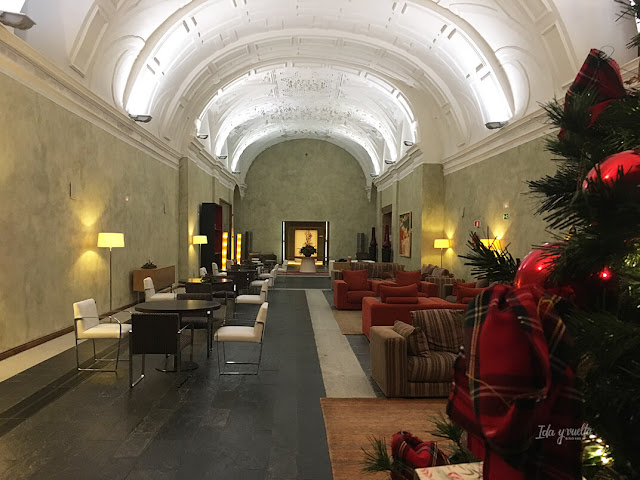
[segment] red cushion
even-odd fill
[[[396,275],[396,283],[400,286],[404,286],[414,284],[418,284],[421,280],[421,274],[420,270],[416,271],[398,271]]]
[[[343,279],[347,285],[348,291],[356,291],[369,290],[369,285],[367,279],[367,270],[345,270],[341,273],[343,274]]]
[[[462,303],[467,304],[471,302],[475,297],[466,297],[456,303]]]
[[[476,296],[481,293],[486,289],[482,288],[471,288],[459,286],[457,294],[457,303],[469,303],[464,301],[465,298],[469,298],[472,299]]]
[[[456,296],[458,295],[458,287],[473,288],[475,288],[476,284],[476,282],[471,282],[467,283],[454,283],[451,295]]]
[[[399,297],[387,296],[384,302],[384,303],[393,304],[415,304],[419,303],[418,298],[416,297]]]
[[[389,296],[398,297],[417,297],[418,289],[417,283],[412,285],[404,286],[394,286],[380,285],[379,292],[382,302],[386,302],[386,298]]]
[[[363,298],[368,297],[375,297],[375,292],[366,290],[362,290],[360,291],[348,291],[346,295],[347,302],[353,304],[361,304]]]

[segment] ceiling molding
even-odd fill
[[[181,154],[132,120],[124,113],[116,109],[89,90],[27,44],[4,28],[0,28],[0,71],[10,77],[55,103],[119,139],[140,150],[162,163],[177,170]]]
[[[195,162],[198,167],[213,177],[219,180],[223,186],[233,191],[237,182],[236,180],[221,162],[210,154],[201,143],[194,138],[187,147],[190,159]]]

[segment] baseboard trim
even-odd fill
[[[74,326],[72,325],[63,329],[46,335],[17,346],[0,353],[0,361],[4,360],[17,354],[38,346],[59,337],[74,331]],[[137,304],[137,302],[120,307],[120,309],[111,311],[100,317],[103,318],[104,316],[113,315],[121,311],[129,308]]]

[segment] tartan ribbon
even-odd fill
[[[407,431],[401,431],[393,434],[391,443],[392,457],[403,460],[411,469],[444,465],[448,465],[449,461],[447,457],[438,447],[436,442],[430,441],[424,442],[414,435]],[[402,474],[409,480],[414,480],[413,471],[407,471]]]
[[[565,96],[565,112],[570,105],[572,96],[585,92],[587,90],[593,90],[596,94],[594,105],[590,108],[591,117],[588,126],[592,125],[606,107],[616,99],[620,99],[625,97],[627,93],[622,80],[619,66],[616,61],[609,57],[603,52],[597,49],[591,49],[581,68]],[[564,136],[564,129],[559,134]]]
[[[570,428],[578,430],[582,427],[581,409],[582,397],[574,385],[573,367],[570,363],[571,353],[571,342],[561,317],[568,305],[562,298],[545,292],[539,287],[514,288],[506,285],[497,285],[477,296],[466,313],[464,352],[456,360],[454,367],[454,381],[446,411],[452,420],[466,430],[476,440],[480,439],[484,452],[473,452],[483,457],[485,478],[508,479],[580,479],[581,441],[565,439],[558,444],[559,431]],[[540,438],[541,426],[550,426],[556,434],[545,438]]]

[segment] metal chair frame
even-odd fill
[[[119,326],[119,334],[116,353],[116,358],[110,358],[104,357],[100,358],[96,358],[95,338],[91,338],[79,339],[82,340],[92,340],[93,352],[93,365],[99,362],[105,361],[107,362],[116,360],[115,367],[112,369],[98,368],[81,368],[79,358],[78,339],[78,333],[77,322],[84,318],[97,318],[95,317],[84,317],[74,318],[75,348],[75,352],[77,368],[78,371],[115,372],[117,372],[118,364],[120,360],[119,358],[122,336],[122,323],[116,318],[110,315],[109,314],[108,318],[117,322]],[[127,361],[125,358],[121,361]],[[101,319],[97,316],[98,321]]]

